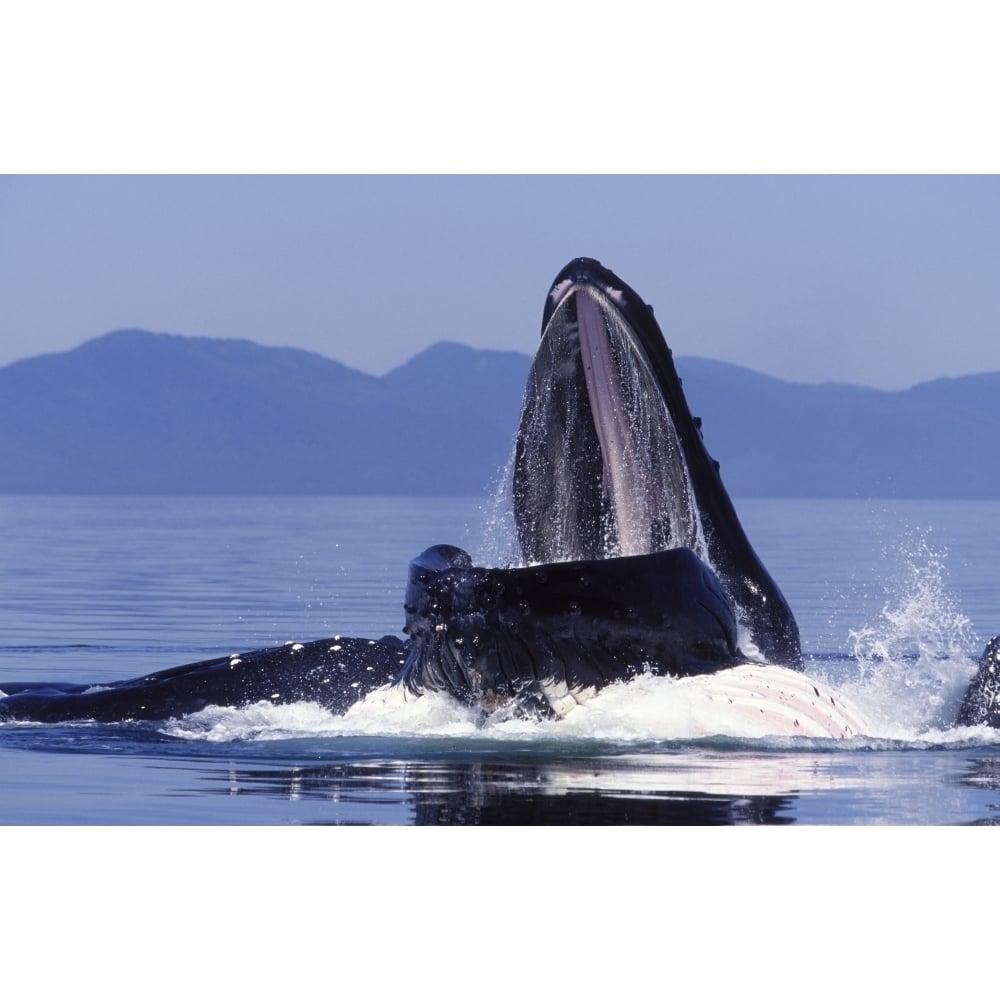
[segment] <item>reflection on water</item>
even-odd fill
[[[382,825],[569,825],[994,824],[1000,822],[1000,751],[995,747],[889,745],[832,749],[827,741],[802,741],[788,749],[764,748],[756,741],[705,741],[640,745],[533,742],[500,747],[479,739],[310,738],[192,746],[142,727],[66,727],[5,732],[12,740],[0,754],[7,796],[0,806],[0,823],[183,825],[281,824]]]
[[[898,822],[901,815],[913,817],[916,799],[924,802],[930,822],[997,822],[1000,818],[1000,756],[969,756],[951,751],[859,753],[742,754],[728,750],[704,753],[690,748],[682,752],[567,759],[524,759],[376,760],[282,766],[248,762],[200,770],[194,793],[212,796],[256,797],[322,806],[322,812],[312,810],[306,822],[331,823],[373,822],[476,825],[720,825],[879,822]]]
[[[200,774],[211,795],[255,795],[295,801],[313,799],[331,804],[331,822],[349,822],[354,806],[406,802],[412,809],[413,824],[503,825],[537,824],[558,825],[719,825],[793,822],[788,812],[790,797],[775,795],[737,795],[700,791],[673,790],[667,787],[625,788],[614,791],[613,776],[593,769],[535,764],[512,764],[500,762],[398,762],[286,767],[232,767]]]

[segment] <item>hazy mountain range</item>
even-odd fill
[[[198,338],[131,330],[109,333],[68,352],[30,358],[0,368],[0,493],[482,495],[509,457],[530,357],[519,353],[482,350],[440,342],[383,377],[373,377],[303,350],[263,347],[247,341]],[[808,385],[785,382],[731,364],[683,357],[676,360],[693,412],[703,417],[705,439],[733,496],[1000,498],[1000,465],[995,459],[1000,432],[1000,373],[940,379],[894,393],[840,384]]]

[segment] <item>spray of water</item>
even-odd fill
[[[962,697],[977,665],[968,653],[981,645],[948,586],[946,568],[947,550],[932,548],[926,533],[904,540],[897,553],[883,552],[886,561],[899,563],[901,570],[886,583],[886,597],[877,619],[871,624],[849,632],[850,652],[857,665],[857,678],[839,686],[863,707],[884,737],[907,739],[928,732],[949,729],[954,723]]]
[[[481,509],[482,536],[472,556],[476,565],[499,567],[517,566],[522,562],[515,524],[511,490],[515,457],[515,452],[512,448],[509,458],[495,480],[491,496]]]

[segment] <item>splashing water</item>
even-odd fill
[[[478,713],[444,694],[431,692],[419,698],[410,697],[402,688],[386,686],[373,692],[342,715],[337,715],[309,701],[277,706],[263,702],[240,708],[213,706],[161,725],[160,731],[172,737],[210,742],[230,742],[236,740],[271,741],[312,736],[374,735],[378,736],[429,735],[453,737],[471,737],[481,730]]]
[[[512,567],[522,563],[513,510],[512,487],[515,452],[513,447],[506,464],[495,480],[491,498],[481,507],[482,536],[476,551],[472,553],[474,561],[478,565],[498,567]]]
[[[972,630],[970,621],[947,588],[946,549],[932,549],[925,534],[903,542],[896,556],[902,563],[902,573],[887,585],[887,597],[876,622],[849,632],[850,652],[857,665],[857,679],[838,686],[864,708],[883,736],[904,739],[953,727],[961,700],[977,665],[968,652],[982,646]]]

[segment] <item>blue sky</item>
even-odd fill
[[[939,376],[1000,369],[1000,181],[994,176],[388,176],[7,176],[0,179],[0,364],[40,353],[67,349],[112,329],[131,327],[303,347],[372,373],[383,373],[439,339],[531,353],[536,343],[544,294],[555,272],[574,255],[596,256],[651,301],[674,353],[729,360],[779,377],[808,381],[839,380],[895,389]]]

